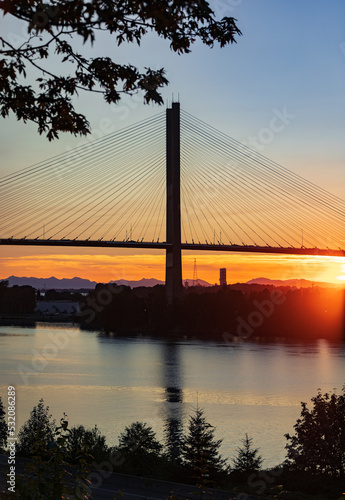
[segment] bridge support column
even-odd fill
[[[166,252],[166,296],[168,305],[173,305],[175,301],[182,293],[182,270],[181,247],[181,225],[180,202],[180,103],[173,103],[171,109],[166,109],[166,173],[167,185],[166,228],[166,241],[170,245]]]

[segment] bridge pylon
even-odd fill
[[[181,296],[182,292],[182,270],[181,247],[181,221],[180,198],[180,103],[174,102],[171,107],[166,110],[166,210],[166,240],[169,246],[166,250],[166,297],[169,305],[173,305],[177,298]]]

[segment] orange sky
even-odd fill
[[[10,247],[2,246],[0,250],[0,278],[4,279],[12,275],[21,276],[46,278],[52,276],[59,278],[70,278],[77,276],[99,282],[104,282],[121,279],[138,280],[142,278],[153,278],[164,280],[165,272],[165,256],[163,252],[142,251],[134,250],[130,251],[121,249],[106,252],[98,249],[85,249],[85,253],[80,254],[80,249],[64,248],[62,253],[60,248],[53,249],[24,247]],[[213,284],[219,282],[219,268],[223,267],[227,268],[227,283],[245,282],[253,278],[262,277],[277,279],[303,278],[314,281],[324,281],[341,284],[345,282],[345,258],[337,257],[304,257],[277,255],[239,254],[233,253],[221,254],[217,252],[187,252],[183,252],[183,279],[193,277],[194,257],[197,261],[198,278]]]

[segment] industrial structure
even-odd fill
[[[220,271],[220,279],[219,277],[220,286],[224,286],[227,285],[226,272],[226,268],[221,268]]]

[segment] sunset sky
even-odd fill
[[[153,255],[149,253],[140,253],[136,250],[129,251],[119,250],[105,254],[104,250],[86,250],[82,256],[76,249],[69,249],[63,253],[50,251],[43,249],[30,251],[30,247],[17,248],[13,247],[12,256],[8,253],[0,258],[1,274],[0,278],[6,278],[12,275],[32,277],[44,277],[71,278],[76,276],[100,282],[123,279],[132,280],[147,278],[165,279],[165,255],[161,252],[157,252]],[[201,252],[197,254],[185,251],[182,258],[183,262],[183,279],[193,279],[194,259],[196,258],[198,278],[206,281],[211,284],[219,283],[219,269],[224,266],[227,270],[227,283],[246,282],[253,278],[266,277],[273,279],[287,279],[303,277],[308,280],[335,283],[340,285],[345,284],[345,263],[343,258],[335,257],[318,257],[314,256],[302,258],[296,256],[244,254],[233,253],[223,254],[216,252]]]
[[[179,56],[171,52],[167,43],[149,34],[139,47],[133,46],[115,47],[106,35],[100,35],[93,48],[88,48],[90,55],[108,55],[122,62],[130,62],[139,66],[165,67],[170,85],[162,94],[166,102],[179,95],[182,108],[237,140],[256,147],[259,152],[337,196],[345,199],[345,144],[344,140],[345,120],[345,30],[344,26],[345,6],[343,0],[333,0],[329,3],[319,0],[223,0],[213,4],[219,17],[226,15],[235,17],[243,35],[234,46],[210,49],[197,42],[191,54]],[[0,279],[11,275],[61,278],[78,276],[97,281],[150,278],[164,279],[164,253],[129,251],[80,250],[72,249],[19,248],[0,246]],[[219,282],[219,267],[228,268],[228,282],[246,281],[263,276],[275,279],[304,278],[316,281],[345,282],[345,258],[306,258],[242,254],[200,253],[196,256],[186,251],[183,255],[183,278],[192,278],[194,258],[197,257],[198,277],[212,283]],[[90,140],[61,135],[61,140],[50,143],[45,137],[38,136],[35,125],[19,123],[12,117],[1,121],[1,176],[7,175],[80,145]],[[117,107],[106,105],[99,96],[81,95],[76,105],[79,111],[87,114],[93,129],[93,138],[102,137],[156,114],[162,109],[152,106],[144,106],[141,95],[126,99]],[[270,141],[259,141],[263,130],[268,128],[277,110],[290,116],[283,130],[274,133]],[[19,44],[23,36],[23,26],[14,19],[6,18],[0,22],[2,33],[7,33],[13,42]]]

